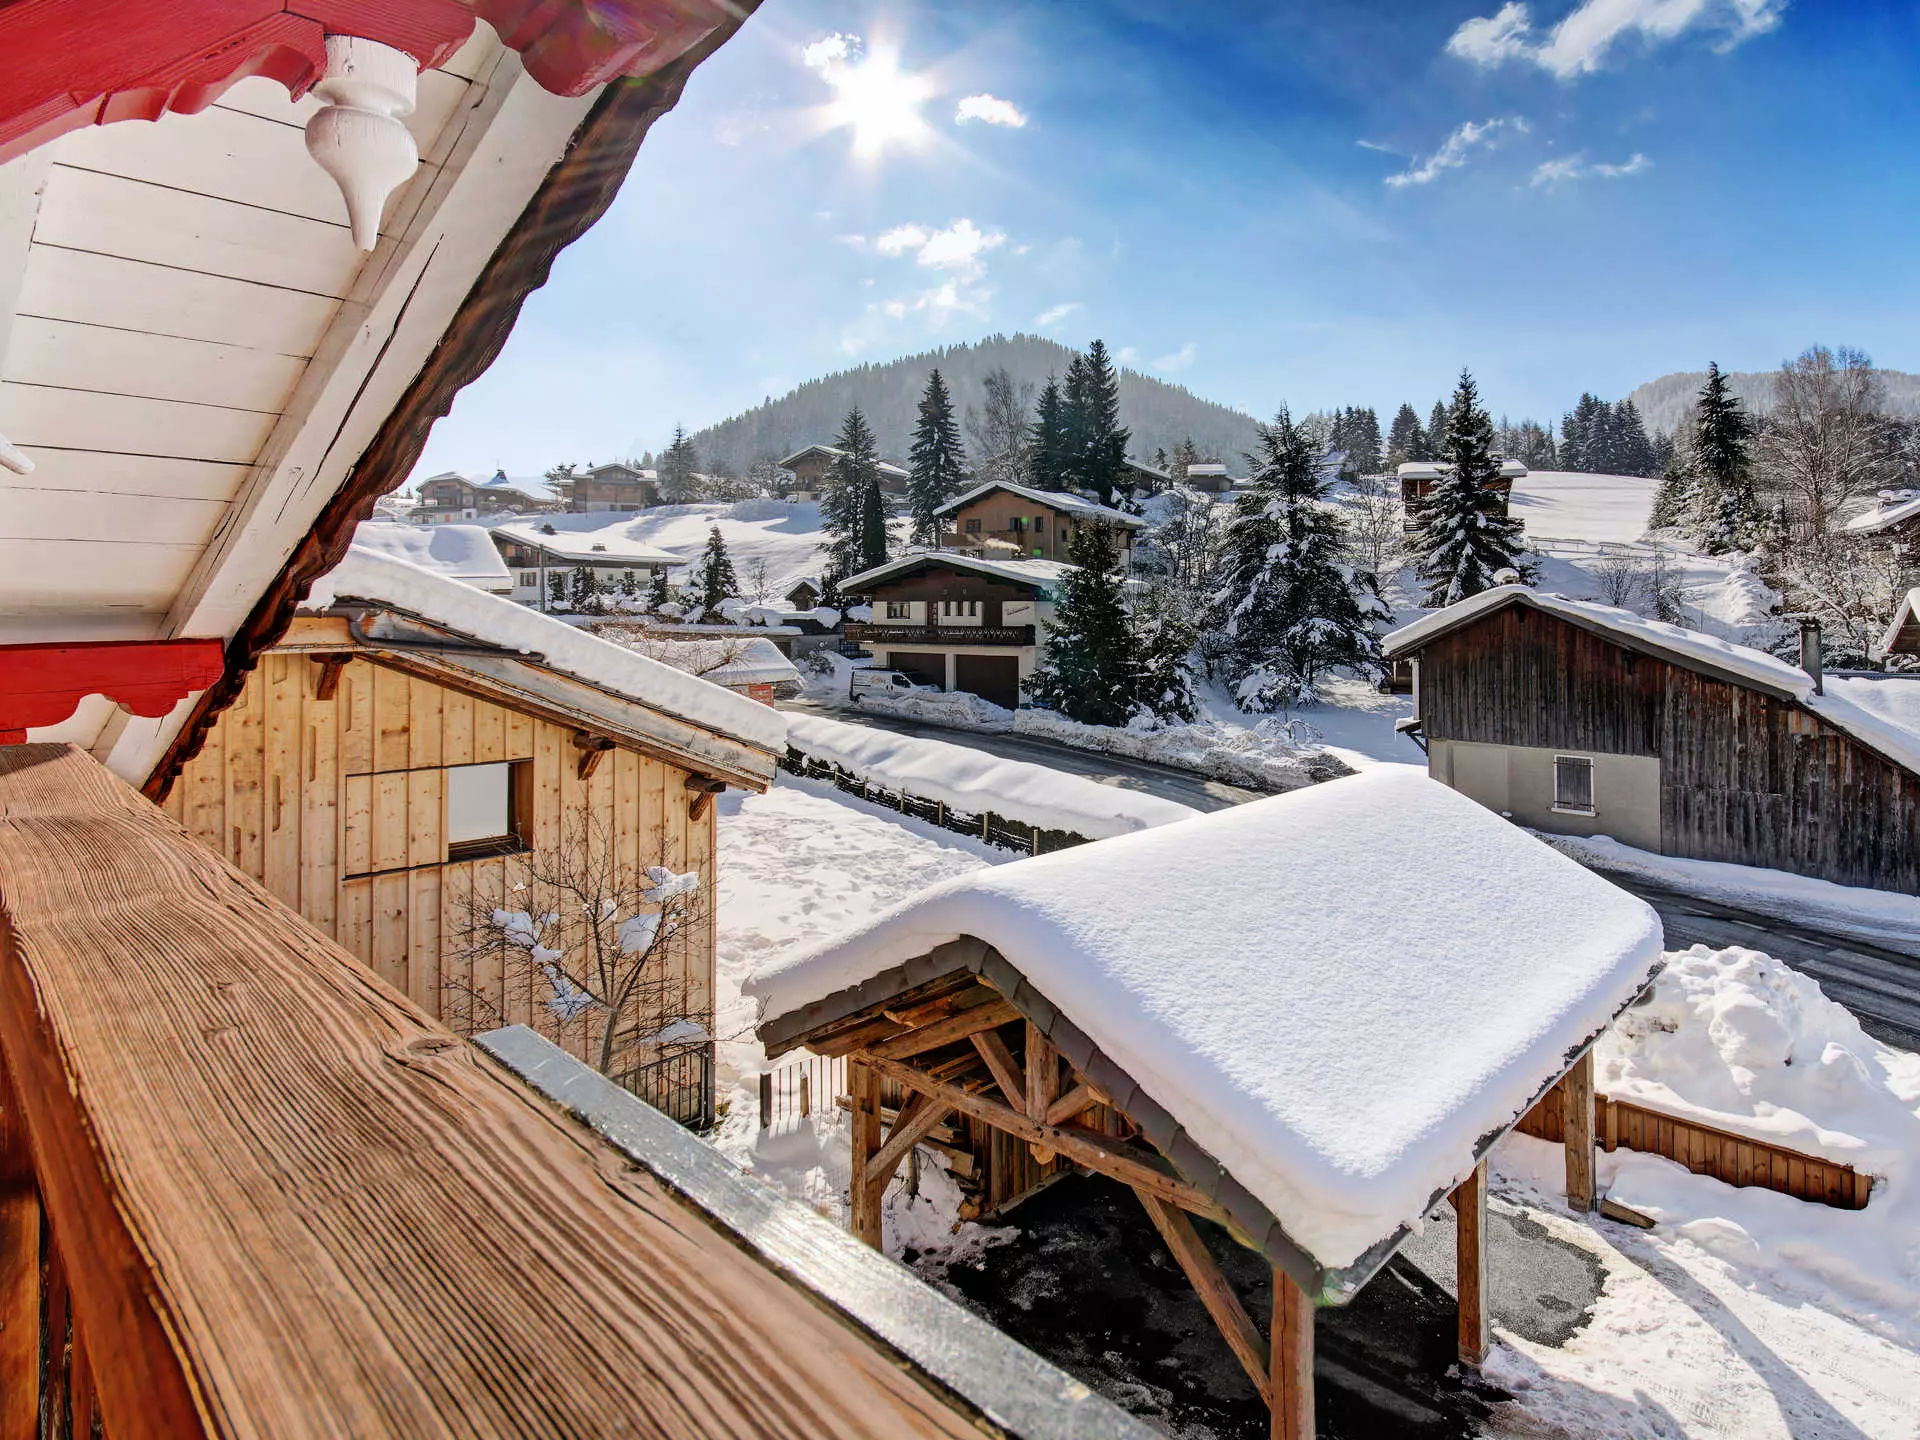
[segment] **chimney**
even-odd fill
[[[1822,651],[1822,640],[1821,625],[1817,618],[1805,617],[1801,619],[1800,645],[1800,667],[1812,678],[1814,694],[1823,694]]]

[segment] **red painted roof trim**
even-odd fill
[[[0,744],[24,743],[26,729],[60,723],[73,715],[86,696],[99,693],[138,716],[161,719],[177,702],[214,684],[224,672],[224,643],[216,638],[161,641],[0,645]]]

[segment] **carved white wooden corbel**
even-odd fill
[[[326,36],[327,72],[313,91],[328,103],[309,120],[305,130],[308,153],[337,181],[344,198],[355,246],[364,252],[375,249],[383,206],[391,193],[414,173],[418,163],[417,146],[400,117],[410,114],[415,107],[417,66],[407,52],[362,37]]]
[[[18,474],[26,475],[32,472],[35,468],[32,460],[8,441],[4,435],[0,435],[0,467]]]

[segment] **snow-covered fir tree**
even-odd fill
[[[1136,688],[1133,639],[1121,589],[1122,577],[1112,534],[1104,526],[1082,525],[1069,539],[1065,558],[1074,568],[1067,573],[1048,629],[1044,658],[1023,686],[1036,703],[1084,724],[1124,726],[1133,711]]]
[[[863,570],[884,564],[889,557],[889,538],[888,523],[892,509],[876,475],[873,481],[862,489],[860,496],[860,565]]]
[[[1210,622],[1223,638],[1216,648],[1241,709],[1259,713],[1313,700],[1320,681],[1337,666],[1375,677],[1382,671],[1376,624],[1387,617],[1371,577],[1356,573],[1347,560],[1345,522],[1325,498],[1329,457],[1320,442],[1283,408],[1263,431],[1252,484],[1235,499],[1220,587],[1212,599]]]
[[[885,499],[880,490],[879,459],[874,435],[858,405],[849,411],[833,444],[841,453],[827,470],[820,503],[821,525],[828,538],[822,546],[830,568],[842,578],[885,561],[884,532]],[[880,559],[870,561],[869,515],[877,504],[882,516]]]
[[[1169,585],[1153,585],[1133,607],[1129,619],[1131,638],[1131,719],[1144,714],[1166,721],[1192,721],[1200,710],[1192,662],[1197,630],[1186,617],[1177,589]]]
[[[1086,354],[1070,364],[1063,393],[1063,433],[1066,461],[1060,477],[1066,487],[1083,491],[1110,505],[1116,490],[1124,484],[1129,431],[1119,425],[1118,381],[1103,341],[1095,339]]]
[[[676,426],[672,440],[661,456],[656,470],[662,503],[671,504],[693,503],[701,498],[701,484],[698,472],[698,458],[693,444],[682,427]]]
[[[965,473],[964,447],[948,390],[937,368],[930,372],[910,453],[907,509],[913,524],[912,539],[915,544],[930,545],[937,543],[939,526],[934,512],[961,491]]]
[[[1050,375],[1039,393],[1028,446],[1030,477],[1035,487],[1056,492],[1065,486],[1070,465],[1068,453],[1069,444],[1065,395],[1057,378]]]
[[[1448,404],[1444,399],[1435,402],[1426,427],[1427,455],[1421,458],[1431,461],[1444,460],[1446,439],[1449,421]]]
[[[1371,408],[1347,407],[1333,416],[1331,446],[1341,457],[1339,473],[1342,479],[1351,482],[1362,476],[1379,474],[1383,464],[1381,437],[1377,416]]]
[[[1434,607],[1452,604],[1492,587],[1498,571],[1512,568],[1527,578],[1533,571],[1523,558],[1522,525],[1508,514],[1506,501],[1496,484],[1499,467],[1493,453],[1493,427],[1471,376],[1464,368],[1447,415],[1444,456],[1450,466],[1417,509],[1419,572],[1425,588],[1425,604]]]
[[[1650,530],[1689,526],[1694,516],[1696,481],[1687,456],[1675,451],[1669,454],[1646,526]]]
[[[569,597],[571,605],[576,612],[595,613],[600,608],[602,591],[597,574],[591,565],[579,565],[572,570]]]
[[[657,613],[662,607],[670,602],[670,595],[666,568],[662,567],[654,570],[646,598],[646,610]]]
[[[1738,397],[1732,394],[1716,362],[1710,362],[1706,379],[1696,401],[1692,426],[1691,467],[1697,476],[1699,490],[1694,507],[1708,554],[1752,547],[1765,517],[1754,488],[1751,454],[1753,426]]]
[[[559,570],[550,570],[547,575],[548,601],[550,605],[561,605],[567,601],[567,572]]]
[[[737,593],[739,584],[734,565],[728,553],[719,526],[713,525],[702,555],[698,571],[698,582],[701,604],[710,609],[721,601]]]
[[[1403,402],[1395,414],[1389,430],[1386,448],[1385,463],[1387,470],[1397,470],[1399,464],[1430,459],[1426,432],[1412,406]]]
[[[623,601],[630,601],[637,600],[639,593],[638,584],[631,568],[623,568],[618,581],[618,593]]]

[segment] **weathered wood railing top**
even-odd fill
[[[0,1043],[50,1231],[71,1289],[75,1337],[92,1357],[105,1433],[117,1440],[146,1436],[970,1436],[995,1428],[1028,1436],[1128,1433],[1129,1421],[1008,1341],[984,1393],[922,1362],[905,1336],[727,1227],[684,1183],[630,1158],[453,1036],[78,751],[60,745],[0,748]],[[883,1276],[862,1291],[886,1317],[908,1313]],[[941,1343],[964,1351],[970,1320],[954,1308]],[[789,1206],[781,1229],[806,1239],[813,1216]],[[0,1306],[34,1299],[8,1280],[0,1266]],[[9,1337],[31,1315],[0,1315]]]

